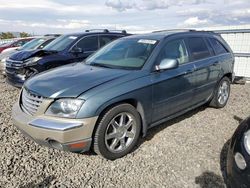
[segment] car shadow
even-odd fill
[[[203,173],[198,177],[195,178],[196,185],[197,184],[199,184],[201,188],[209,188],[216,187],[220,188],[227,186],[225,187],[230,187],[230,185],[228,185],[226,169],[227,167],[227,155],[230,144],[230,139],[228,139],[223,146],[223,147],[220,154],[220,168],[222,176],[222,177],[212,172],[208,171],[207,171]],[[244,120],[243,119],[235,115],[232,117],[239,122],[239,123]]]
[[[45,188],[50,186],[52,181],[56,178],[56,177],[52,175],[52,176],[45,177],[42,181],[38,183],[35,181],[33,181],[24,185],[23,185],[18,188],[32,188],[30,187],[35,188],[39,188],[37,187],[41,188]]]
[[[195,183],[199,185],[200,185],[201,188],[225,188],[225,186],[224,181],[222,177],[218,175],[213,172],[209,171],[206,171],[204,172],[199,176],[195,178]]]
[[[147,131],[147,135],[145,137],[141,138],[140,139],[133,151],[134,151],[142,145],[145,141],[149,141],[150,140],[159,132],[165,129],[166,128],[171,126],[186,119],[191,117],[199,112],[203,111],[207,108],[209,108],[205,105],[203,106],[201,106],[182,115],[170,120],[165,122],[161,124],[151,128]]]

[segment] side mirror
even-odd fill
[[[75,47],[70,51],[73,53],[78,54],[83,53],[83,52],[82,48],[76,47]]]
[[[158,66],[157,64],[155,68],[157,70],[155,71],[165,70],[174,69],[178,67],[178,63],[179,64],[177,59],[163,59]]]

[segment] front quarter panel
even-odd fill
[[[130,80],[122,83],[118,83],[111,86],[103,85],[99,87],[89,91],[78,97],[86,100],[78,114],[76,118],[84,118],[98,116],[108,107],[114,104],[116,104],[126,100],[131,100],[137,101],[137,106],[142,108],[141,111],[146,119],[144,120],[150,123],[151,119],[152,99],[152,90],[150,76],[149,74],[142,77]],[[89,94],[94,92],[94,95]]]

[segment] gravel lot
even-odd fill
[[[223,170],[225,167],[225,157],[228,141],[241,120],[250,115],[250,84],[246,85],[233,85],[230,99],[228,105],[223,109],[217,109],[202,107],[187,114],[150,130],[148,136],[140,141],[136,150],[132,153],[121,159],[114,161],[108,161],[92,153],[80,154],[68,153],[42,147],[36,144],[23,136],[13,125],[11,119],[11,107],[18,97],[19,90],[7,85],[2,77],[0,77],[0,187],[224,187],[223,174]]]

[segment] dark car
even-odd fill
[[[227,159],[227,175],[228,185],[233,188],[245,188],[250,187],[250,115],[248,118],[241,122],[232,137],[231,140],[228,152]]]
[[[160,32],[142,35],[136,35],[119,39],[105,46],[83,62],[67,65],[38,75],[30,79],[25,83],[18,102],[14,105],[12,117],[16,126],[40,144],[59,149],[77,152],[88,151],[92,145],[95,152],[109,159],[115,159],[123,156],[130,152],[136,144],[140,135],[145,136],[148,129],[187,112],[197,107],[208,103],[212,106],[218,108],[224,107],[228,100],[230,92],[230,84],[233,79],[234,56],[230,48],[220,36],[212,32],[180,31],[173,31],[169,32]]]
[[[48,45],[42,49],[35,50],[16,53],[6,60],[6,69],[7,81],[14,86],[21,87],[28,78],[46,70],[67,64],[81,61],[90,55],[98,49],[110,42],[118,38],[123,37],[129,35],[124,31],[121,32],[105,30],[96,32],[96,31],[87,30],[86,32],[63,35],[52,42]]]
[[[0,46],[0,53],[4,50],[10,48],[14,48],[23,46],[23,45],[33,39],[33,37],[26,37],[28,38],[23,38],[15,40],[12,42],[4,44]]]
[[[16,49],[13,49],[6,52],[2,52],[0,55],[0,74],[1,74],[5,75],[6,65],[6,59],[7,59],[12,55],[21,51],[28,51],[36,49],[42,49],[51,42],[57,37],[60,35],[46,35],[48,36],[37,37],[32,40],[28,42],[22,46]]]

